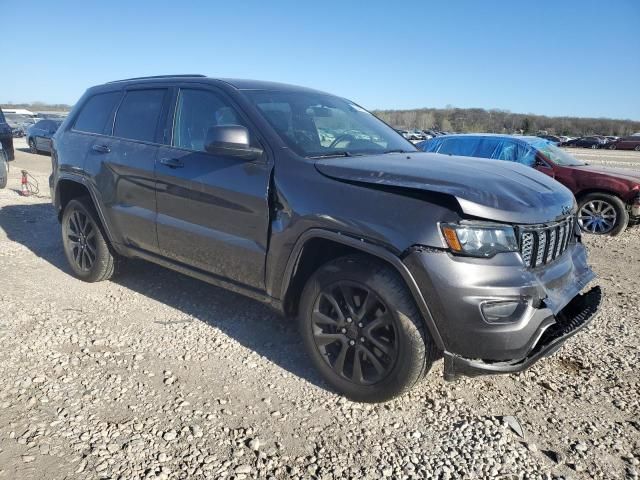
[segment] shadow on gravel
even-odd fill
[[[147,262],[132,260],[126,262],[126,266],[121,275],[114,279],[115,283],[175,309],[217,328],[243,345],[295,375],[305,379],[318,387],[328,389],[311,365],[305,354],[295,323],[285,318],[259,302]],[[70,273],[62,248],[59,225],[52,205],[48,204],[8,205],[0,209],[0,229],[4,230],[8,238],[29,248],[34,254],[67,273]],[[183,320],[157,323],[169,324],[186,322]],[[238,363],[242,363],[243,359],[238,357]]]

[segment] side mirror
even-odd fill
[[[209,128],[205,140],[205,150],[209,153],[216,155],[239,158],[248,161],[257,159],[262,155],[263,151],[262,149],[250,146],[249,132],[244,126],[236,125],[222,125]]]

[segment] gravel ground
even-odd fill
[[[401,478],[604,479],[637,478],[640,467],[639,343],[640,295],[636,286],[640,275],[640,228],[627,231],[619,238],[587,238],[591,261],[606,295],[601,312],[590,328],[569,341],[558,353],[518,375],[443,382],[441,361],[423,382],[409,394],[383,405],[354,404],[330,391],[308,364],[293,324],[258,303],[150,264],[132,262],[127,273],[111,282],[86,284],[72,278],[63,257],[59,231],[47,193],[27,198],[18,196],[19,169],[27,167],[44,187],[50,158],[19,152],[11,172],[9,186],[0,196],[0,479],[271,478]]]

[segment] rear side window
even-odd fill
[[[6,121],[3,113],[1,109],[0,111],[0,123],[6,123]]]
[[[74,124],[74,129],[80,131],[99,134],[106,134],[110,133],[107,123],[121,95],[121,92],[108,92],[110,93],[98,94],[90,98],[83,106]]]
[[[148,90],[135,90],[127,92],[117,112],[114,127],[113,135],[121,138],[151,142],[155,141],[156,134],[158,123],[161,113],[166,89],[150,89]]]

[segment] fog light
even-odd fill
[[[517,301],[490,301],[486,302],[481,305],[481,311],[484,318],[488,323],[509,323],[517,321],[522,315],[527,306],[527,302],[522,300]]]

